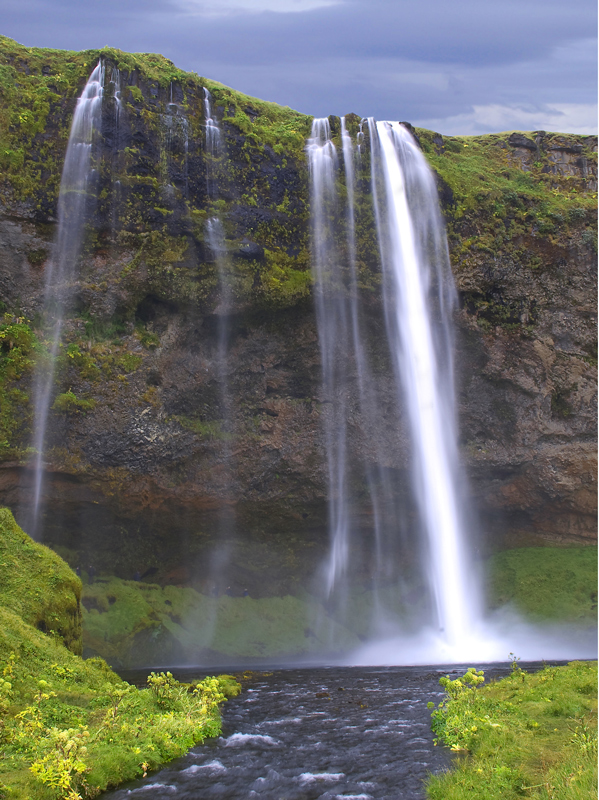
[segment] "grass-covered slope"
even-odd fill
[[[499,608],[508,604],[530,622],[561,622],[584,626],[597,624],[597,583],[598,577],[597,548],[593,546],[560,548],[534,547],[511,549],[494,555],[487,564],[487,596],[491,608]]]
[[[44,632],[54,633],[61,638],[69,649],[80,655],[82,651],[80,598],[81,594],[81,581],[63,560],[50,549],[34,541],[20,529],[9,509],[0,509],[0,606],[9,609],[16,614],[26,623]]]
[[[525,797],[541,800],[589,800],[597,795],[597,662],[573,662],[565,667],[549,667],[531,675],[514,665],[512,674],[500,681],[476,688],[483,674],[471,670],[460,680],[440,679],[448,695],[432,714],[432,726],[440,742],[461,754],[452,771],[431,779],[428,788],[429,800],[464,800],[467,796],[481,800],[514,800]]]
[[[57,556],[31,541],[15,524],[8,512],[2,511],[0,578],[0,745],[3,755],[0,761],[0,797],[4,800],[57,800],[96,796],[101,790],[143,774],[220,731],[219,702],[238,692],[238,686],[231,678],[208,678],[196,685],[180,685],[168,674],[150,675],[147,689],[140,690],[122,681],[101,659],[84,660],[67,649],[59,636],[43,633],[25,619],[37,619],[41,593],[44,597],[42,618],[51,620],[56,628],[61,616],[52,617],[52,609],[61,609],[69,574],[74,591],[81,589],[77,578]],[[24,596],[19,600],[17,585]]]
[[[597,252],[597,137],[545,132],[509,132],[463,137],[443,137],[430,131],[417,129],[419,140],[428,161],[441,180],[441,196],[445,206],[453,265],[456,271],[465,271],[481,260],[495,257],[524,264],[532,271],[543,270],[552,247],[572,246],[580,235],[584,245]],[[495,324],[510,323],[498,317]]]

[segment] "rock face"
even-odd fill
[[[117,575],[256,597],[291,594],[306,587],[327,547],[326,478],[321,419],[329,412],[321,395],[318,339],[310,293],[308,174],[303,149],[311,119],[180,72],[160,56],[135,57],[109,50],[79,54],[26,50],[4,38],[1,50],[7,115],[1,125],[5,169],[0,197],[0,294],[6,314],[0,332],[3,411],[0,415],[0,501],[20,514],[31,501],[31,476],[25,451],[31,440],[34,337],[43,340],[39,317],[56,224],[57,186],[75,99],[100,55],[109,76],[96,148],[97,192],[57,372],[57,401],[50,418],[47,454],[45,539],[73,564]],[[477,546],[482,554],[510,546],[593,541],[596,537],[596,267],[596,138],[543,133],[449,138],[418,129],[418,140],[437,175],[455,277],[462,301],[456,324],[461,446],[476,514]],[[398,500],[410,515],[409,448],[400,420],[383,419],[378,433],[387,468],[397,476]],[[385,388],[389,380],[380,309],[367,300],[369,345],[379,367],[375,379]],[[359,278],[366,298],[378,275],[376,244],[367,228],[358,231]],[[215,159],[205,149],[203,88],[208,87],[226,145],[226,157]],[[354,404],[351,447],[367,461],[373,445],[361,427],[354,376],[349,376],[347,391]],[[209,218],[222,220],[225,256],[219,262],[206,237]],[[356,505],[365,537],[371,536],[371,509]],[[369,207],[368,181],[363,180],[360,203]],[[352,475],[358,498],[365,476]],[[351,114],[347,125],[355,135],[359,120]]]

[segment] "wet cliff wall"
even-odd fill
[[[312,119],[179,70],[160,56],[127,54],[108,49],[81,53],[30,49],[0,39],[0,290],[3,318],[0,328],[0,501],[20,514],[32,498],[28,461],[32,420],[31,382],[34,365],[46,346],[41,326],[44,279],[55,235],[58,186],[75,100],[100,56],[105,62],[106,88],[95,158],[97,190],[61,353],[48,435],[45,539],[70,560],[128,578],[136,571],[162,583],[193,584],[207,592],[220,564],[227,563],[226,581],[233,593],[249,589],[253,596],[299,591],[327,546],[325,465],[321,421],[328,411],[321,395],[318,341],[311,298],[308,178],[304,147]],[[538,132],[452,138],[417,129],[418,140],[438,178],[440,200],[447,222],[452,265],[461,300],[456,322],[461,446],[473,500],[480,553],[526,544],[583,542],[596,540],[596,138]],[[380,278],[369,197],[367,153],[361,174],[357,232],[360,286],[368,312],[368,346],[378,365],[376,380],[391,392],[380,310],[369,296]],[[410,518],[409,448],[400,420],[387,418],[378,432],[403,513]],[[214,159],[205,149],[204,86],[209,89],[226,144],[226,158]],[[223,293],[215,258],[206,241],[206,220],[217,215],[225,226],[228,292]],[[224,424],[218,333],[226,319],[228,334],[226,379],[231,397],[232,422]],[[356,399],[350,447],[369,458],[373,443],[361,426]],[[366,538],[371,534],[371,509],[358,501],[354,510]],[[366,479],[358,472],[351,477],[357,499]],[[349,131],[356,135],[360,117],[348,116]],[[347,391],[355,399],[355,376],[349,376]]]

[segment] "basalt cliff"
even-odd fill
[[[0,402],[0,501],[22,518],[31,501],[32,375],[46,345],[41,325],[46,270],[53,248],[61,170],[75,103],[93,67],[102,58],[107,79],[95,156],[95,197],[58,363],[45,458],[45,540],[73,565],[126,579],[138,577],[163,585],[192,586],[210,595],[219,563],[227,561],[226,592],[233,596],[285,596],[300,593],[327,547],[326,473],[321,421],[329,411],[322,397],[320,357],[311,290],[308,168],[304,149],[311,118],[181,71],[161,56],[132,55],[109,49],[79,53],[25,48],[0,38]],[[455,322],[460,444],[473,502],[475,545],[482,556],[511,547],[596,541],[596,259],[597,137],[540,132],[448,137],[416,128],[413,132],[436,175],[460,306]],[[408,445],[400,423],[382,418],[379,433],[364,433],[351,375],[347,393],[353,406],[351,448],[367,464],[370,453],[383,452],[409,517]],[[358,284],[369,307],[368,346],[383,393],[389,378],[388,356],[381,344],[382,310],[369,297],[380,278],[377,249],[369,225],[357,227]],[[228,276],[225,294],[206,235],[206,221],[216,215],[222,221]],[[205,87],[224,138],[224,157],[215,160],[206,147]],[[231,420],[224,424],[219,334],[227,320],[226,380]],[[371,534],[371,511],[366,503],[354,509],[366,537]],[[360,116],[345,117],[351,134],[358,134]],[[362,181],[363,219],[367,219],[369,188]],[[352,475],[356,497],[365,476]],[[339,119],[330,117],[333,133],[339,135]]]

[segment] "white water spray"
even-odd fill
[[[44,316],[51,326],[46,335],[50,342],[49,354],[38,366],[34,381],[35,414],[33,446],[36,454],[34,465],[34,495],[29,518],[25,527],[32,536],[39,536],[41,503],[44,469],[45,438],[50,407],[53,394],[56,360],[61,341],[64,319],[70,302],[88,214],[88,205],[94,189],[94,175],[92,152],[95,134],[99,129],[104,81],[104,69],[101,60],[92,73],[76,105],[64,162],[58,201],[58,231],[52,257],[47,271],[44,300]]]

